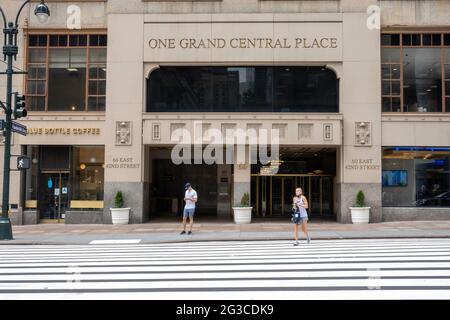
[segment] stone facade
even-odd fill
[[[406,28],[424,28],[437,27],[450,30],[449,12],[450,2],[410,0],[400,1],[381,0],[278,1],[263,0],[163,1],[122,0],[73,2],[80,8],[80,31],[108,30],[108,50],[106,112],[63,112],[31,113],[21,122],[29,127],[94,127],[102,129],[99,135],[86,137],[55,135],[45,137],[33,135],[25,137],[14,135],[12,153],[19,154],[22,145],[105,145],[105,161],[107,165],[124,155],[132,159],[132,165],[121,169],[105,167],[104,212],[96,211],[93,218],[85,218],[90,211],[83,213],[70,211],[66,223],[111,223],[109,208],[113,205],[116,190],[122,190],[131,209],[131,223],[148,222],[150,207],[148,196],[152,186],[150,147],[169,146],[172,127],[180,122],[190,128],[194,121],[201,120],[220,130],[227,125],[243,128],[256,123],[260,128],[282,127],[285,132],[280,142],[282,146],[300,145],[337,148],[335,202],[337,221],[344,223],[351,222],[349,209],[358,190],[365,190],[367,202],[372,208],[372,222],[419,218],[419,209],[381,208],[381,168],[382,146],[402,145],[413,146],[450,146],[449,118],[442,115],[386,115],[381,113],[380,30],[367,28],[369,5],[379,5],[381,9],[381,30],[395,28],[400,25]],[[291,114],[277,113],[256,115],[247,113],[197,115],[189,114],[145,114],[145,81],[158,66],[167,64],[184,65],[320,65],[334,71],[339,79],[339,113],[322,114],[308,113]],[[153,38],[174,38],[176,42],[188,35],[192,38],[268,37],[291,38],[303,33],[306,37],[333,37],[338,47],[298,52],[291,49],[255,49],[189,50],[178,48],[156,51],[148,45]],[[32,7],[24,11],[19,22],[28,30],[40,29],[76,32],[67,29],[69,1],[48,1],[52,16],[44,27],[34,17]],[[250,190],[250,166],[242,167],[234,166],[233,198],[224,201],[239,202],[242,195]],[[20,172],[11,172],[11,203],[23,206],[20,202]],[[1,6],[11,20],[19,5],[16,0],[2,0]],[[20,54],[14,66],[24,70],[24,32],[21,28],[19,38]],[[23,210],[23,219],[14,219],[18,223],[39,223],[34,210]],[[446,219],[450,216],[445,209],[437,209],[425,217],[432,219],[438,216]],[[14,91],[23,92],[23,76],[14,76]],[[0,99],[4,100],[6,85],[4,76],[0,80]],[[220,215],[226,215],[227,207],[220,205]],[[361,169],[360,163],[370,163],[370,169]],[[158,129],[158,137],[154,136],[155,124]],[[4,154],[0,144],[0,155]]]

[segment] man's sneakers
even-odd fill
[[[186,233],[186,231],[184,230],[179,234],[182,235]]]
[[[188,235],[192,235],[192,231],[190,231],[189,230]]]
[[[186,231],[184,230],[179,234],[181,235],[186,234]],[[192,235],[192,231],[188,231],[187,235],[188,233],[188,235]]]

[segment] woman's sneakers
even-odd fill
[[[311,241],[311,239],[309,235],[307,237],[307,243],[309,244]]]
[[[299,244],[298,240],[297,242],[296,240],[294,244],[292,245],[296,246],[300,245]]]

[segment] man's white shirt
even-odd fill
[[[193,189],[191,190],[186,190],[185,194],[185,198],[190,198],[197,199],[197,192]],[[195,202],[190,200],[186,200],[185,209],[195,209]]]

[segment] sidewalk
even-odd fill
[[[194,241],[236,240],[291,240],[293,236],[293,226],[290,222],[260,221],[246,225],[237,225],[230,221],[217,222],[199,221],[194,224],[193,235],[179,235],[181,224],[176,222],[162,222],[154,221],[144,224],[124,225],[120,226],[114,225],[76,225],[54,224],[43,224],[28,226],[13,226],[14,240],[6,241],[0,241],[0,245],[21,244],[88,244],[94,240],[135,240],[140,243],[160,243]],[[445,238],[450,237],[450,221],[425,221],[403,222],[388,222],[364,225],[343,224],[327,221],[309,223],[309,229],[312,239],[359,239],[382,238]],[[301,232],[299,237],[303,238]]]

